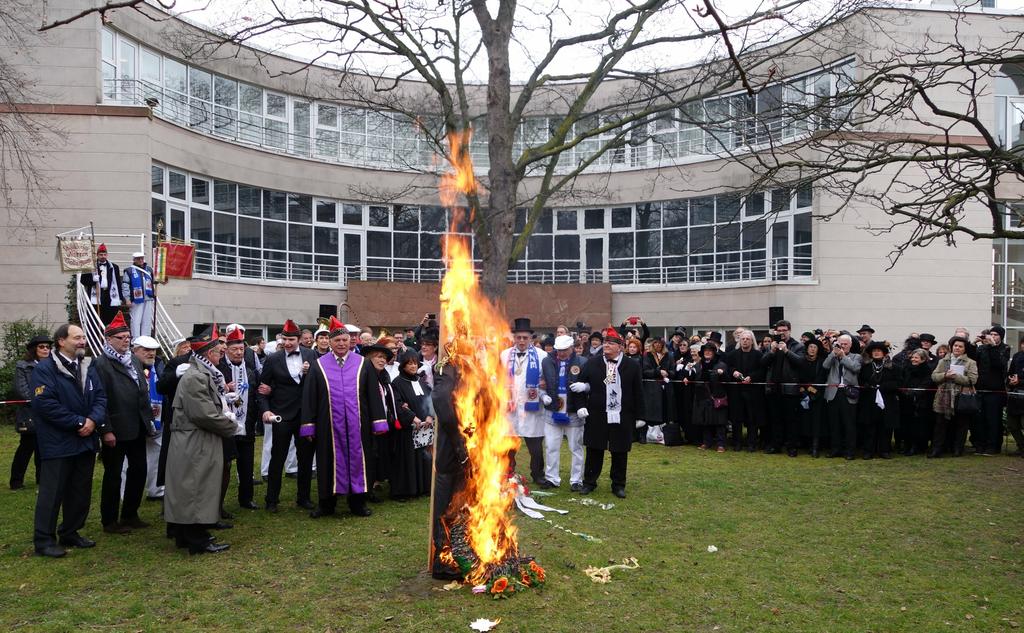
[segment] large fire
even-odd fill
[[[470,156],[465,152],[471,132],[449,135],[450,155],[453,172],[443,175],[440,189],[443,204],[451,209],[453,220],[444,244],[444,254],[447,270],[440,291],[442,334],[451,353],[449,362],[458,369],[459,380],[453,395],[461,431],[465,438],[468,456],[465,487],[451,505],[458,515],[445,517],[449,534],[457,528],[471,549],[472,567],[465,574],[467,583],[485,583],[508,563],[518,564],[517,538],[510,511],[514,498],[509,486],[509,453],[519,447],[519,439],[511,434],[506,411],[509,400],[508,375],[501,362],[500,353],[506,346],[507,320],[495,305],[482,294],[474,271],[471,250],[467,239],[454,233],[459,222],[470,221],[478,189]],[[461,211],[458,205],[460,196],[466,196],[468,212]],[[442,559],[454,560],[450,550],[442,553]]]

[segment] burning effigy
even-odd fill
[[[502,367],[501,352],[506,346],[507,318],[479,288],[468,240],[451,230],[444,240],[444,255],[447,271],[441,286],[440,313],[442,357],[438,363],[433,396],[438,426],[435,441],[430,554],[431,573],[438,578],[459,580],[473,586],[477,592],[505,597],[525,588],[544,584],[544,570],[533,560],[520,555],[512,512],[517,492],[514,478],[510,478],[510,453],[519,447],[519,439],[511,433],[507,412],[510,397],[507,372]],[[452,228],[471,219],[478,188],[467,152],[468,138],[449,136],[453,172],[442,177],[441,200],[452,212]],[[458,206],[460,194],[467,196],[466,212]]]

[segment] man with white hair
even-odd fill
[[[823,360],[823,367],[828,371],[827,386],[825,392],[825,397],[830,427],[831,451],[827,457],[833,458],[845,454],[846,460],[854,460],[856,445],[856,424],[857,404],[859,396],[859,374],[863,359],[859,354],[849,353],[854,339],[848,334],[842,334],[836,340],[829,355]]]
[[[161,499],[164,494],[164,486],[157,484],[158,467],[162,443],[162,421],[163,397],[156,389],[156,384],[159,377],[155,367],[157,350],[161,347],[154,337],[140,336],[132,341],[133,354],[142,364],[149,387],[150,400],[153,417],[153,427],[155,434],[146,436],[146,456],[147,462],[146,495],[148,499],[154,500]],[[125,480],[128,475],[124,473]]]
[[[132,264],[125,269],[122,279],[122,296],[126,301],[130,301],[130,327],[132,339],[142,336],[151,336],[154,323],[155,296],[152,268],[145,261],[145,254],[141,251],[133,253]]]
[[[757,449],[759,429],[764,429],[766,404],[764,386],[770,355],[756,347],[753,332],[740,328],[734,334],[737,345],[725,355],[725,361],[734,386],[731,390],[729,412],[733,425],[732,441],[734,451],[743,449],[743,426],[747,427],[746,446],[747,452],[753,452]]]
[[[559,487],[561,482],[560,473],[560,454],[562,438],[566,438],[572,458],[570,474],[570,491],[581,492],[584,462],[583,437],[584,420],[577,415],[577,411],[586,407],[586,395],[572,392],[569,385],[578,381],[586,361],[575,354],[573,337],[566,334],[555,337],[553,355],[545,355],[541,363],[545,387],[540,399],[551,414],[550,418],[545,420],[544,436],[545,458],[545,479],[541,486],[545,488]]]

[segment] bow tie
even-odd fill
[[[522,357],[526,355],[526,352],[516,352],[517,356],[521,358]]]
[[[302,354],[298,351],[294,351],[287,354],[289,356],[297,355],[301,355]]]
[[[619,359],[606,359],[606,362],[610,364],[616,364],[618,360]]]

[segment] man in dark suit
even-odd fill
[[[118,266],[108,260],[108,251],[106,245],[101,243],[97,249],[97,262],[94,271],[80,274],[80,282],[88,291],[91,303],[95,306],[103,323],[110,323],[119,311],[123,303],[121,293],[121,272]]]
[[[251,352],[245,344],[244,331],[236,328],[227,335],[225,352],[218,367],[225,377],[228,392],[235,394],[235,398],[228,403],[231,411],[239,422],[244,423],[244,432],[237,433],[232,440],[235,446],[236,469],[238,476],[238,501],[241,508],[254,510],[258,508],[253,500],[253,480],[255,432],[257,425],[261,424],[257,393],[258,375],[246,352]],[[222,482],[221,508],[229,482],[230,468],[230,459],[225,459],[225,475]],[[230,443],[225,439],[226,448]]]
[[[106,339],[102,356],[96,359],[95,365],[107,396],[107,421],[110,431],[103,435],[103,447],[101,453],[104,466],[100,507],[103,530],[109,533],[125,534],[132,528],[144,528],[150,525],[139,518],[138,513],[144,491],[147,472],[146,436],[154,434],[152,408],[144,365],[130,352],[131,336],[129,327],[119,312],[104,331]],[[128,464],[122,503],[121,497],[121,479],[122,467],[126,459]]]
[[[297,505],[310,511],[316,506],[310,499],[314,445],[307,440],[301,440],[299,435],[304,383],[310,367],[317,359],[316,353],[310,349],[299,345],[301,330],[290,318],[284,325],[280,349],[267,357],[260,376],[259,399],[263,422],[272,424],[272,448],[265,501],[267,510],[276,513],[281,489],[282,473],[291,441],[294,437],[298,464],[297,481]]]
[[[605,449],[611,453],[611,490],[618,498],[625,498],[627,460],[634,434],[634,429],[644,426],[645,412],[640,365],[623,356],[623,340],[619,332],[613,328],[606,328],[603,337],[603,353],[590,356],[581,373],[579,380],[570,386],[571,392],[588,394],[587,407],[578,409],[577,416],[586,419],[584,427],[584,444],[586,448],[582,494],[588,494],[594,490],[602,470]]]
[[[30,382],[33,395],[31,405],[36,423],[37,440],[41,463],[35,514],[34,544],[37,555],[60,558],[66,554],[65,546],[86,548],[95,546],[95,542],[79,534],[78,530],[84,526],[90,506],[95,455],[98,447],[96,433],[105,429],[106,397],[97,371],[90,366],[90,359],[84,358],[86,339],[84,331],[76,325],[67,324],[59,327],[54,334],[55,349],[49,358],[41,360],[34,369]],[[63,507],[63,522],[58,528],[57,521]]]

